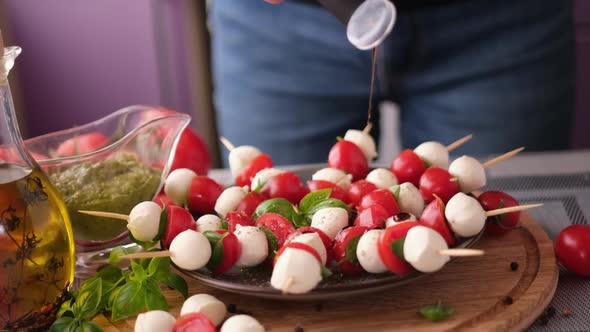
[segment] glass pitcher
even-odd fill
[[[18,47],[5,48],[1,44],[0,71],[0,170],[0,331],[45,330],[53,322],[57,310],[66,297],[67,292],[73,280],[75,263],[73,235],[67,211],[61,196],[35,161],[26,151],[19,131],[7,77],[15,59],[22,50]]]

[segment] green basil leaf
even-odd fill
[[[278,249],[278,240],[275,234],[265,226],[258,226],[259,229],[263,231],[267,239],[269,249],[269,253],[273,253],[274,255]]]
[[[228,224],[226,220],[222,219],[221,222],[221,226],[220,224],[221,229],[226,230],[230,229],[229,228]]]
[[[322,278],[327,278],[333,275],[333,272],[325,266],[323,265],[322,264],[321,271]]]
[[[70,325],[75,325],[74,330],[77,323],[77,322],[74,318],[70,317],[61,317],[56,320],[51,326],[49,330],[49,332],[59,332],[70,331],[71,329]]]
[[[69,299],[61,304],[59,311],[58,309],[57,317],[74,317],[74,314],[72,310],[72,299]]]
[[[109,264],[114,265],[118,264],[122,259],[122,256],[124,256],[130,253],[128,249],[124,247],[117,247],[112,249],[109,255],[109,259],[108,260]]]
[[[312,192],[308,194],[303,197],[299,204],[299,209],[302,213],[306,213],[310,208],[318,202],[325,200],[329,198],[332,192],[332,188],[326,188],[328,189],[323,189]]]
[[[348,261],[352,263],[358,263],[358,258],[356,252],[361,235],[359,235],[352,238],[347,245],[346,249],[345,250],[345,256]]]
[[[395,197],[397,203],[398,201],[399,203],[399,196],[401,188],[401,186],[399,185],[394,185],[389,188],[389,191],[392,192]]]
[[[159,280],[170,273],[170,265],[171,265],[169,257],[154,257],[150,262],[148,268],[148,275],[158,280]]]
[[[157,235],[152,239],[152,241],[156,242],[163,238],[167,228],[168,222],[168,217],[165,208],[163,208],[160,215],[160,221]]]
[[[103,289],[102,293],[101,308],[105,310],[107,310],[109,303],[108,304],[109,300],[111,294],[118,286],[121,282],[121,281],[125,281],[123,277],[114,283],[112,283],[108,281],[103,280],[103,282],[102,289]]]
[[[214,245],[211,256],[206,266],[210,271],[212,271],[216,269],[222,262],[224,257],[224,252],[223,239],[221,239]]]
[[[112,293],[115,297],[112,306],[112,314],[111,318],[114,322],[134,315],[140,312],[145,307],[145,289],[142,288],[142,284],[137,281],[130,281],[119,288],[117,293]]]
[[[350,208],[345,203],[338,199],[333,198],[330,198],[323,200],[315,203],[315,204],[310,207],[306,214],[311,216],[321,209],[331,207],[339,207],[345,209],[350,215]]]
[[[207,239],[212,247],[212,248],[222,239],[223,235],[224,234],[220,234],[215,231],[206,231],[202,233]]]
[[[296,215],[298,214],[294,207],[292,203],[286,199],[282,198],[273,198],[262,202],[259,204],[252,216],[252,219],[256,220],[258,218],[262,215],[266,213],[276,213],[281,215],[286,218],[292,222]]]
[[[172,273],[171,273],[164,279],[160,281],[162,282],[169,287],[174,289],[181,293],[185,299],[188,298],[188,286],[185,280],[179,275]]]
[[[391,247],[393,253],[399,258],[404,261],[405,261],[403,249],[405,241],[405,236],[401,238],[396,240],[390,243],[390,247]]]
[[[419,313],[426,319],[433,321],[439,321],[447,318],[451,316],[454,312],[453,308],[445,304],[437,303],[437,304],[426,306],[420,309]]]
[[[96,323],[91,321],[83,321],[82,323],[81,321],[81,326],[76,329],[76,332],[101,332],[103,331],[101,327]]]
[[[131,260],[131,269],[133,273],[133,274],[130,278],[131,280],[135,280],[140,282],[144,281],[147,277],[147,273],[144,268],[141,264],[133,260]]]
[[[102,279],[98,278],[92,278],[86,286],[83,291],[81,291],[78,297],[72,307],[72,312],[74,313],[74,317],[85,320],[93,318],[98,312],[99,314],[102,295]]]
[[[116,283],[122,276],[122,270],[116,266],[110,265],[106,266],[97,272],[97,277],[100,277],[104,281],[108,281],[112,283]]]
[[[159,310],[168,311],[169,307],[166,298],[164,297],[158,284],[154,279],[148,279],[143,286],[145,290],[144,299],[146,308],[149,310]]]

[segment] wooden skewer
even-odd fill
[[[172,252],[169,250],[164,250],[162,251],[157,251],[143,252],[133,253],[121,256],[122,259],[132,259],[145,258],[164,257],[168,257],[172,256]]]
[[[480,256],[484,255],[485,251],[477,249],[454,248],[449,248],[451,249],[443,249],[438,251],[439,254],[444,256],[459,257]]]
[[[458,178],[457,177],[453,177],[449,180],[452,182],[457,182],[458,180]]]
[[[290,287],[291,287],[294,282],[294,278],[293,277],[289,277],[286,281],[282,291],[282,294],[288,294],[288,291]]]
[[[117,213],[106,212],[96,211],[78,210],[79,213],[95,216],[99,217],[103,217],[128,221],[129,221],[129,219],[128,215],[121,214]]]
[[[473,134],[468,134],[470,135],[467,135],[446,146],[446,150],[449,152],[450,152],[456,149],[468,141],[473,137]]]
[[[223,145],[225,146],[228,151],[231,151],[236,148],[235,147],[228,139],[222,136],[220,136],[220,140]]]
[[[511,212],[516,212],[538,207],[543,206],[543,205],[544,204],[541,203],[537,204],[521,205],[517,206],[509,207],[486,211],[486,216],[489,217],[498,215]]]
[[[516,149],[515,149],[490,160],[487,161],[482,165],[486,168],[503,161],[519,153],[525,149],[524,147],[520,147]]]
[[[371,130],[373,125],[371,124],[373,123],[369,122],[367,124],[362,131],[365,134],[369,134]]]

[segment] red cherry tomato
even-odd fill
[[[189,229],[196,230],[196,223],[193,218],[189,211],[183,208],[178,206],[171,205],[166,207],[167,221],[166,230],[161,240],[163,247],[168,248],[175,237],[180,233],[184,231]]]
[[[153,200],[153,201],[163,208],[169,206],[177,206],[177,204],[172,201],[168,196],[163,193],[159,193]]]
[[[353,177],[353,181],[359,180],[365,178],[369,170],[368,162],[365,157],[361,149],[357,145],[352,142],[344,140],[339,140],[332,148],[329,153],[328,160],[328,166],[330,167],[339,169],[351,174]]]
[[[197,312],[193,312],[182,316],[177,319],[173,327],[172,332],[216,332],[216,329],[213,323],[203,313]]]
[[[586,225],[570,225],[561,231],[556,240],[555,249],[556,255],[560,262],[569,270],[579,275],[586,277],[590,277],[590,226]]]
[[[246,213],[245,214],[251,217],[254,212],[260,203],[262,203],[267,198],[260,193],[256,192],[248,192],[245,197],[241,201],[235,211]]]
[[[486,227],[485,232],[495,235],[502,235],[507,233],[512,229],[518,227],[521,212],[517,211],[487,218]],[[477,198],[483,208],[487,211],[507,207],[518,206],[519,204],[517,200],[511,196],[503,192],[495,191],[489,191],[483,193]]]
[[[424,226],[428,227],[438,232],[445,240],[448,246],[451,247],[455,246],[456,240],[447,223],[444,212],[445,206],[443,202],[439,199],[435,199],[426,206],[421,215],[419,219],[419,223]]]
[[[264,226],[272,232],[276,236],[279,248],[283,246],[283,245],[287,240],[296,230],[290,221],[281,215],[274,213],[265,213],[256,220],[256,225]]]
[[[359,238],[369,229],[361,226],[351,226],[339,232],[334,241],[333,250],[334,259],[337,263],[341,271],[346,275],[358,275],[364,272],[358,261],[354,262],[349,261],[346,256],[347,249],[351,241],[356,238]],[[355,254],[356,250],[354,250]]]
[[[215,230],[219,234],[228,234],[223,237],[222,241],[223,249],[223,258],[221,262],[212,272],[216,274],[222,274],[226,272],[231,269],[238,260],[241,254],[241,247],[238,239],[233,233],[226,230]]]
[[[225,218],[227,222],[228,226],[228,230],[233,233],[236,229],[237,224],[238,225],[245,226],[254,226],[255,222],[249,216],[242,212],[232,211],[227,213]]]
[[[320,237],[326,250],[327,256],[326,264],[327,263],[331,262],[332,252],[332,241],[324,232],[319,229],[309,226],[305,226],[307,227],[302,227],[298,229],[293,233],[288,238],[285,243],[289,243],[292,239],[299,235],[307,233],[317,233]]]
[[[378,189],[376,185],[371,182],[364,180],[359,180],[354,182],[349,189],[348,194],[350,201],[351,206],[357,206],[360,202],[363,196],[367,195],[369,193]]]
[[[252,162],[244,168],[236,178],[235,182],[237,186],[250,186],[252,180],[259,171],[263,169],[270,168],[273,166],[273,162],[271,158],[266,154],[262,153],[252,160]]]
[[[385,208],[380,205],[372,205],[367,208],[362,210],[357,216],[354,222],[354,226],[362,226],[368,228],[368,229],[381,228],[385,225],[386,219],[390,216],[388,212]]]
[[[396,176],[399,182],[399,183],[410,182],[417,187],[419,186],[420,178],[426,169],[426,165],[420,158],[413,150],[405,149],[407,150],[402,151],[398,157],[394,159],[391,165],[391,170]]]
[[[191,128],[187,127],[183,131],[180,136],[175,152],[173,161],[171,166],[170,171],[181,168],[187,168],[192,170],[199,175],[206,175],[211,167],[211,161],[208,148],[207,146],[200,136]]]
[[[330,196],[332,198],[338,199],[342,201],[347,205],[350,201],[348,192],[341,187],[332,182],[323,180],[312,180],[307,182],[307,187],[310,192],[317,191],[323,189],[332,189]]]
[[[380,205],[385,208],[388,214],[387,217],[392,216],[400,212],[396,199],[393,193],[387,189],[377,189],[364,196],[361,200],[358,209],[361,211],[375,205]]]
[[[57,156],[72,156],[76,155],[83,154],[95,151],[107,145],[108,143],[108,138],[101,133],[97,132],[85,134],[66,140],[57,147],[56,152]]]
[[[214,212],[214,207],[218,197],[220,196],[223,191],[223,187],[219,184],[210,178],[205,176],[197,176],[192,179],[188,192],[187,204],[190,211],[194,214],[206,214]]]
[[[284,198],[297,205],[299,202],[308,192],[297,175],[291,172],[284,172],[273,177],[265,184],[261,192],[271,198]]]
[[[424,173],[420,179],[419,188],[426,203],[430,203],[434,199],[434,195],[440,197],[445,204],[456,194],[459,192],[459,186],[457,181],[453,181],[453,176],[447,171],[438,167],[429,167]]]
[[[393,242],[405,237],[410,229],[418,225],[418,223],[416,222],[407,221],[409,222],[403,222],[387,228],[385,230],[380,236],[377,243],[378,251],[380,257],[388,269],[392,272],[399,275],[404,275],[413,271],[414,271],[413,267],[402,258],[398,257],[394,252],[391,246]]]

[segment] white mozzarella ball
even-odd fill
[[[359,240],[356,252],[358,260],[360,264],[364,270],[370,273],[382,273],[388,270],[379,256],[377,244],[379,238],[383,231],[379,229],[373,229],[363,234]]]
[[[428,273],[434,272],[440,270],[449,260],[449,256],[442,255],[438,254],[440,250],[448,249],[446,242],[442,236],[436,231],[424,226],[415,226],[409,230],[406,236],[403,247],[404,253],[404,259],[409,263],[417,270],[421,272]]]
[[[129,214],[127,227],[135,239],[146,242],[153,241],[156,236],[158,235],[160,223],[160,219],[162,208],[157,203],[150,201],[145,201],[136,205]]]
[[[373,183],[377,188],[382,189],[387,189],[393,186],[398,184],[397,178],[391,171],[384,168],[376,168],[369,173],[366,178],[366,181]]]
[[[300,294],[310,292],[322,280],[321,269],[321,264],[314,255],[304,250],[291,248],[287,248],[278,258],[273,268],[270,282],[272,287],[282,291],[283,293]]]
[[[370,161],[377,157],[376,145],[374,139],[369,135],[360,130],[350,129],[345,134],[343,139],[352,142],[359,147],[359,148],[363,153],[366,159]]]
[[[181,206],[185,204],[192,179],[198,175],[195,172],[189,169],[185,168],[181,168],[172,171],[165,180],[164,189],[165,194],[176,204]]]
[[[417,221],[417,220],[416,216],[410,213],[405,212],[401,212],[397,214],[386,219],[386,228],[391,227],[400,223],[410,221]]]
[[[263,187],[270,179],[276,176],[285,172],[285,171],[280,169],[274,168],[267,168],[261,170],[257,172],[251,182],[251,190],[253,191]]]
[[[477,235],[484,228],[486,219],[487,218],[484,210],[476,199],[463,193],[457,193],[449,200],[445,208],[445,216],[451,228],[458,236],[465,237],[469,237]]]
[[[297,236],[290,241],[290,243],[296,242],[305,244],[314,249],[319,255],[321,259],[323,265],[325,265],[327,261],[327,252],[322,240],[320,236],[316,233],[305,233]]]
[[[484,167],[477,159],[467,156],[462,156],[452,162],[449,168],[449,172],[452,176],[457,178],[460,190],[465,193],[470,193],[486,185],[486,176]]]
[[[235,148],[229,152],[228,161],[231,173],[234,179],[240,174],[242,170],[246,167],[257,157],[262,153],[259,149],[253,146],[243,145]]]
[[[220,332],[265,332],[264,327],[254,318],[250,316],[241,314],[230,317],[226,321],[222,326]]]
[[[227,213],[236,209],[242,200],[246,195],[248,191],[247,187],[231,186],[233,187],[226,188],[220,195],[217,200],[215,204],[214,210],[224,219]]]
[[[215,231],[222,228],[222,223],[221,218],[215,215],[211,214],[205,214],[197,219],[196,223],[197,225],[197,231],[202,233],[206,231]]]
[[[165,311],[159,310],[152,310],[138,315],[134,327],[134,332],[171,332],[176,321],[176,319],[169,313]]]
[[[312,180],[322,180],[326,181],[331,182],[345,189],[349,189],[351,185],[352,181],[352,175],[348,174],[341,170],[334,168],[324,168],[315,172],[312,176]]]
[[[171,258],[172,262],[182,269],[189,270],[196,270],[205,266],[211,257],[211,247],[209,242],[205,236],[199,232],[192,230],[185,230],[177,235],[172,241],[170,245]]]
[[[198,312],[204,314],[215,326],[219,326],[223,321],[226,315],[226,308],[225,304],[213,296],[208,294],[197,294],[186,299],[182,306],[180,314],[181,316],[189,313]]]
[[[414,152],[424,161],[429,165],[438,167],[446,170],[449,166],[449,155],[447,150],[445,146],[438,142],[433,141],[429,141],[421,144],[414,149]]]
[[[323,231],[332,241],[336,236],[344,227],[348,226],[349,220],[348,212],[344,208],[336,207],[329,207],[321,209],[314,213],[312,217],[311,226]]]
[[[399,208],[401,212],[406,212],[414,215],[419,218],[421,214],[425,207],[424,200],[420,191],[415,185],[409,182],[407,182],[400,185],[399,190],[398,199],[397,203]]]
[[[245,226],[237,225],[234,233],[238,239],[241,247],[241,255],[235,265],[239,267],[251,267],[256,266],[263,262],[268,257],[268,244],[267,239],[263,231],[261,231],[258,227],[252,226]]]

